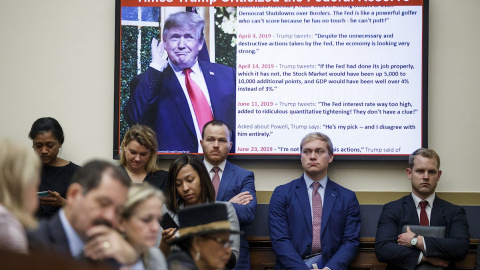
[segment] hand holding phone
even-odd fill
[[[170,215],[169,213],[165,213],[162,217],[160,224],[164,230],[171,228],[173,228],[178,229],[179,227],[177,224]]]
[[[49,192],[47,191],[39,191],[41,192],[37,192],[38,197],[48,197],[49,196]]]

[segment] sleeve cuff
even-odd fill
[[[166,67],[165,65],[165,67],[158,63],[155,63],[151,62],[149,66],[153,68],[158,71],[162,72]]]

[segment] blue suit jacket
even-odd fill
[[[378,222],[375,244],[376,255],[379,261],[388,263],[387,269],[415,269],[420,253],[419,249],[398,245],[397,240],[398,235],[402,233],[402,227],[405,225],[419,225],[419,220],[415,204],[411,195],[408,195],[398,200],[389,203],[384,206]],[[434,201],[430,218],[430,226],[446,226],[447,233],[446,238],[440,238],[424,237],[427,249],[425,256],[439,257],[451,261],[456,261],[464,259],[468,251],[470,240],[469,229],[466,214],[463,208],[452,204],[439,198],[436,196]]]
[[[273,191],[269,207],[269,228],[272,247],[277,258],[275,269],[309,269],[303,262],[302,258],[311,254],[312,238],[312,220],[310,203],[304,178],[303,176],[284,185],[279,186]],[[359,204],[354,192],[343,187],[328,179],[325,191],[322,216],[321,231],[322,256],[324,265],[332,269],[346,269],[357,253],[359,245],[359,237],[361,225]]]
[[[189,110],[188,103],[180,84],[172,68],[169,66],[162,72],[150,67],[141,75],[138,83],[132,82],[135,90],[130,93],[130,97],[123,110],[125,120],[130,126],[137,123],[151,126],[156,133],[158,142],[158,152],[173,151],[197,153],[199,140],[196,136],[194,121]],[[236,70],[220,64],[199,61],[200,66],[209,92],[214,119],[223,120],[232,130],[235,135]]]
[[[251,223],[254,218],[257,203],[253,172],[244,169],[235,165],[234,165],[227,161],[221,180],[216,201],[228,201],[233,197],[242,192],[247,191],[253,196],[253,200],[248,205],[243,205],[232,203],[235,209],[240,225],[241,230],[244,231],[245,226]],[[241,234],[240,251],[240,257],[235,268],[236,269],[251,269],[250,265],[249,246],[245,234]]]

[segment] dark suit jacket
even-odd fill
[[[405,225],[419,225],[419,220],[416,208],[411,194],[400,199],[389,203],[384,206],[378,222],[375,247],[376,255],[379,261],[388,263],[387,269],[415,269],[420,253],[419,249],[398,245],[397,240],[398,235],[402,233],[402,227]],[[433,203],[430,221],[430,226],[446,226],[447,233],[446,238],[440,238],[424,237],[427,249],[425,256],[439,257],[451,261],[458,261],[464,259],[469,249],[469,229],[465,212],[463,208],[452,204],[443,200],[436,196]]]
[[[39,225],[35,230],[27,232],[30,248],[35,251],[41,251],[48,250],[55,254],[61,255],[68,258],[73,259],[69,246],[67,237],[60,220],[59,211],[53,217],[47,220],[42,220]]]
[[[302,258],[311,254],[312,238],[312,220],[310,203],[304,178],[303,176],[284,185],[279,186],[273,191],[269,207],[269,228],[272,247],[277,258],[275,269],[309,269],[303,262]],[[342,269],[347,269],[351,261],[355,258],[359,245],[359,237],[361,225],[359,204],[354,192],[343,187],[328,179],[325,191],[322,216],[321,231],[322,255],[325,266],[333,270]]]
[[[247,191],[253,196],[253,200],[248,205],[243,205],[232,203],[239,221],[241,230],[244,231],[245,226],[251,223],[254,218],[257,203],[253,172],[244,169],[235,165],[234,165],[227,161],[221,180],[216,201],[228,201],[233,197],[242,192]],[[240,257],[235,268],[236,269],[251,269],[250,265],[249,246],[245,234],[242,234],[240,238]]]
[[[60,219],[59,212],[57,212],[53,217],[47,220],[42,220],[39,225],[35,230],[27,232],[30,249],[35,252],[36,251],[50,252],[53,254],[62,256],[63,258],[74,259],[71,254],[66,234]],[[93,264],[100,265],[104,264],[113,269],[117,269],[121,265],[112,259],[108,259],[103,262],[95,262],[87,258],[81,258],[80,260]]]
[[[188,103],[180,84],[172,68],[169,66],[162,72],[149,67],[142,75],[138,84],[123,109],[124,118],[130,126],[137,123],[147,125],[152,127],[156,133],[158,141],[158,151],[179,151],[197,153],[199,140],[196,136],[193,119],[189,110]],[[199,61],[210,96],[214,119],[221,120],[227,124],[232,130],[235,135],[236,72],[233,68],[214,63]],[[235,147],[231,147],[233,152]]]

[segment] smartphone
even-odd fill
[[[164,230],[171,228],[173,228],[178,229],[179,227],[177,224],[170,215],[169,213],[165,213],[162,217],[160,224]]]
[[[41,192],[37,192],[38,197],[48,197],[49,195],[48,191],[39,191]]]

